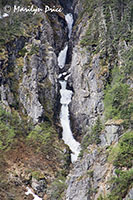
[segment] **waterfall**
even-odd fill
[[[72,28],[74,20],[73,19],[73,15],[71,13],[67,13],[69,14],[65,15],[65,19],[67,23],[69,32],[68,35],[69,39],[70,37],[72,32]]]
[[[61,97],[60,101],[61,105],[60,117],[60,121],[63,129],[62,136],[63,141],[64,139],[65,144],[67,144],[72,152],[71,155],[71,161],[74,162],[76,161],[80,151],[80,146],[79,142],[76,141],[73,136],[70,126],[69,111],[69,106],[68,108],[70,101],[71,103],[72,93],[74,93],[70,90],[66,89],[67,84],[67,80],[69,76],[70,75],[67,75],[67,72],[66,72],[59,74],[59,78],[61,78],[64,74],[65,78],[62,79],[64,80],[59,81],[59,82],[61,86],[60,93]],[[68,43],[63,50],[59,53],[58,60],[58,64],[61,69],[64,68],[65,65],[68,48]],[[65,19],[67,23],[69,32],[68,31],[68,36],[70,39],[71,35],[73,22],[73,17],[71,13],[67,13],[69,14],[65,15]],[[65,76],[66,74],[67,76]]]
[[[61,106],[60,117],[60,121],[63,129],[62,136],[63,141],[64,139],[65,144],[67,144],[72,152],[71,155],[71,159],[72,163],[76,161],[80,151],[80,144],[74,139],[70,126],[69,112],[69,108],[68,106],[71,101],[72,96],[73,92],[70,90],[66,89],[67,85],[67,80],[70,75],[66,72],[62,72],[64,73],[60,73],[58,79],[61,79],[62,75],[64,77],[63,79],[59,81],[59,82],[61,86],[60,93],[61,97],[60,100]],[[60,51],[58,58],[58,64],[60,68],[60,69],[64,68],[66,61],[67,53],[68,49],[68,45],[67,43],[64,49]],[[73,17],[71,13],[68,14],[64,16],[67,23],[69,32],[68,31],[68,36],[70,39],[71,35],[73,22]],[[34,200],[43,200],[35,194],[32,191],[29,187],[27,187],[27,191],[25,194],[27,195],[32,194],[34,198]]]
[[[43,199],[34,194],[30,188],[29,187],[25,188],[28,190],[25,194],[27,195],[32,194],[34,198],[34,200],[41,200]]]
[[[64,67],[66,61],[66,57],[68,49],[68,43],[63,50],[59,53],[58,60],[58,64],[61,69]]]

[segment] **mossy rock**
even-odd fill
[[[31,174],[31,176],[37,180],[44,179],[45,179],[45,177],[43,173],[39,171],[32,171]]]

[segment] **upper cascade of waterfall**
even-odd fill
[[[60,51],[58,58],[58,64],[61,69],[64,68],[66,60],[67,53],[68,49],[68,44],[67,44],[64,49]],[[68,29],[69,30],[68,35],[69,39],[71,37],[73,22],[74,22],[73,18],[73,15],[70,13],[69,13],[65,15],[65,19],[67,23]]]
[[[71,36],[73,23],[75,21],[73,19],[73,15],[70,13],[69,13],[65,15],[65,19],[67,23],[69,32],[68,35],[69,39]]]
[[[66,60],[66,57],[68,49],[68,43],[62,51],[60,51],[58,58],[58,64],[61,69],[64,68]]]

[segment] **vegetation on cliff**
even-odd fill
[[[114,141],[107,151],[108,153],[108,162],[114,167],[115,175],[110,174],[110,182],[109,180],[110,193],[104,197],[98,197],[99,200],[105,199],[108,200],[122,200],[133,186],[133,172],[132,168],[133,162],[132,158],[133,156],[133,131],[131,133],[133,121],[133,96],[132,87],[133,65],[133,28],[133,2],[130,0],[125,1],[117,0],[106,1],[102,0],[90,1],[83,1],[83,9],[78,18],[76,26],[81,23],[86,31],[82,37],[80,43],[81,48],[85,50],[90,56],[90,60],[86,66],[86,67],[93,68],[92,60],[97,56],[99,59],[100,71],[96,74],[104,83],[104,94],[103,98],[104,106],[104,120],[101,116],[103,127],[99,133],[100,126],[96,131],[95,138],[91,131],[86,131],[86,134],[83,138],[81,155],[83,158],[83,152],[87,153],[86,149],[90,145],[94,143],[100,148],[100,141],[96,139],[101,135],[105,128],[104,125],[107,120],[113,120],[113,125],[109,124],[110,130],[114,128],[118,121],[122,121],[123,131],[122,130],[123,135],[121,137],[118,132],[119,137],[117,142]],[[95,129],[93,126],[91,130]]]
[[[112,71],[111,80],[112,78],[111,83],[106,86],[104,101],[105,109],[105,113],[106,119],[123,119],[125,124],[126,128],[130,127],[130,125],[132,122],[132,115],[133,107],[132,96],[132,92],[129,86],[126,82],[126,76],[124,71],[128,69],[127,68],[125,65],[123,70],[122,66],[120,69],[118,66],[115,66]]]
[[[124,134],[117,145],[113,146],[112,147],[111,151],[109,152],[108,161],[114,165],[115,167],[115,176],[113,176],[109,182],[110,186],[111,186],[110,193],[107,197],[103,198],[101,196],[101,200],[103,199],[106,200],[121,200],[125,197],[127,193],[133,186],[133,172],[132,167],[133,159],[133,132],[128,132]],[[100,198],[98,199],[100,200]]]

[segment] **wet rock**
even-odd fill
[[[41,197],[43,197],[46,190],[46,183],[45,179],[38,180],[32,177],[31,184],[32,187],[38,196],[39,195]]]
[[[123,200],[132,200],[133,198],[133,188],[131,188],[126,196]]]

